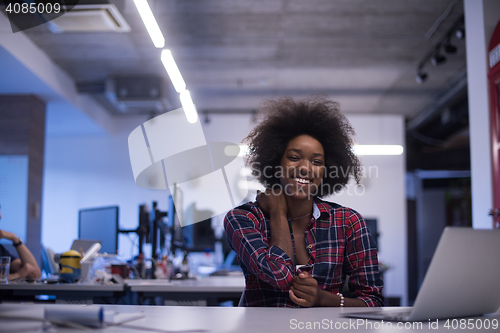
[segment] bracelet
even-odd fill
[[[22,240],[20,239],[19,238],[19,242],[15,243],[13,243],[13,246],[17,248],[19,246],[23,244]]]
[[[337,293],[336,295],[340,297],[340,307],[344,307],[344,297],[342,293]]]

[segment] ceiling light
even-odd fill
[[[445,63],[447,58],[439,53],[435,53],[431,58],[431,63],[435,66],[437,66]]]
[[[180,100],[184,111],[187,118],[188,122],[192,123],[196,123],[198,118],[196,109],[192,101],[190,94],[188,90],[185,90],[180,93]]]
[[[264,191],[266,190],[261,184],[254,180],[253,181],[243,180],[239,180],[237,184],[238,188],[245,190],[251,190],[255,191],[257,190]]]
[[[458,39],[464,39],[465,37],[465,32],[463,28],[462,28],[455,30],[455,34]]]
[[[239,145],[239,147],[237,147],[233,145],[229,146],[226,146],[224,150],[226,156],[245,156],[249,155],[249,146],[247,145]]]
[[[148,0],[133,0],[137,8],[145,26],[156,48],[163,48],[165,45],[165,40],[163,36],[155,18],[147,1]]]
[[[163,50],[161,54],[161,60],[167,72],[174,87],[179,94],[186,89],[186,85],[172,55],[170,50]]]
[[[415,79],[418,84],[421,84],[425,82],[427,78],[428,77],[426,73],[422,72],[418,72]]]
[[[355,154],[360,155],[401,155],[403,152],[403,147],[400,145],[354,145],[354,150]]]
[[[244,177],[251,176],[252,176],[252,169],[249,167],[245,167],[240,170],[239,175]]]

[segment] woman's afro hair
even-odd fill
[[[353,129],[344,115],[340,112],[338,103],[323,96],[314,95],[305,99],[297,100],[288,97],[280,98],[276,100],[268,100],[262,103],[259,114],[263,119],[250,133],[245,139],[249,144],[249,156],[246,163],[251,167],[253,176],[263,185],[267,188],[271,188],[276,184],[281,184],[274,170],[280,163],[289,141],[298,136],[306,134],[316,139],[322,144],[325,154],[325,173],[318,196],[322,197],[341,190],[348,183],[350,176],[359,183],[361,172],[360,163],[352,148],[353,143],[351,137],[355,134]]]

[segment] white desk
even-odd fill
[[[134,280],[127,279],[124,284],[105,285],[65,284],[57,284],[14,282],[7,284],[0,284],[0,295],[4,293],[1,298],[12,300],[32,300],[35,295],[55,295],[58,302],[76,302],[90,304],[94,303],[94,298],[112,298],[117,299],[127,294],[126,304],[137,303],[131,300],[135,292],[141,298],[148,298],[161,297],[166,300],[181,301],[191,304],[202,300],[202,305],[218,305],[221,300],[229,300],[238,301],[245,287],[245,281],[243,275],[240,276],[222,276],[202,278],[194,280]]]
[[[127,279],[125,282],[133,292],[173,292],[194,293],[203,292],[226,293],[237,293],[241,294],[245,287],[245,280],[243,275],[239,276],[223,276],[201,278],[197,279],[175,280],[133,280]]]
[[[99,297],[114,298],[123,297],[125,294],[125,284],[101,285],[89,285],[74,283],[60,283],[52,284],[44,283],[10,282],[7,284],[0,284],[0,292],[6,294],[5,299],[21,300],[31,298],[37,295],[55,295],[57,300],[68,301],[76,301],[90,304],[93,303],[93,299]]]
[[[136,292],[142,297],[161,297],[167,300],[192,302],[201,300],[206,301],[206,305],[217,305],[221,299],[238,301],[245,287],[245,280],[243,275],[239,276],[213,276],[194,280],[190,279],[186,280],[174,280],[170,281],[164,280],[124,280],[129,287],[131,292]]]
[[[104,310],[113,310],[122,313],[132,313],[143,312],[144,318],[137,319],[123,325],[139,327],[135,329],[126,329],[120,326],[101,328],[93,332],[121,332],[148,332],[148,328],[157,332],[173,332],[183,330],[202,330],[206,332],[238,332],[242,333],[289,332],[325,332],[346,331],[362,333],[381,332],[429,332],[437,333],[450,332],[499,332],[492,329],[448,329],[444,327],[445,320],[439,320],[438,329],[430,329],[427,322],[423,322],[421,327],[416,323],[409,323],[410,327],[397,329],[396,323],[392,323],[392,328],[388,328],[386,322],[350,319],[341,317],[341,312],[352,311],[366,311],[366,309],[315,308],[299,309],[271,308],[234,308],[212,307],[170,307],[166,306],[150,307],[146,306],[104,305]],[[0,319],[0,332],[21,332],[26,333],[39,331],[41,323]],[[21,311],[9,312],[9,318],[20,314],[34,317],[43,318],[43,305],[21,305]],[[484,324],[486,320],[500,320],[500,311],[495,314],[482,317],[475,317],[474,320],[481,320]],[[13,311],[13,305],[0,305],[0,314],[7,315],[7,311]],[[57,332],[79,332],[78,330],[66,328],[58,328]],[[306,323],[318,323],[316,329],[305,329]],[[346,327],[351,324],[351,329],[334,329],[342,325]],[[56,306],[58,305],[45,305],[45,307]],[[94,308],[99,305],[90,305]],[[75,307],[78,305],[66,305]]]

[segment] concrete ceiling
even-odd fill
[[[408,117],[416,115],[459,73],[465,70],[465,42],[452,37],[452,43],[458,47],[458,54],[448,56],[445,65],[434,67],[428,62],[424,68],[430,77],[423,85],[415,83],[416,68],[419,62],[464,12],[462,2],[458,0],[431,38],[426,39],[425,35],[450,4],[450,0],[241,0],[218,0],[202,1],[180,0],[149,0],[150,4],[166,40],[166,48],[171,49],[198,110],[238,111],[255,109],[262,99],[285,95],[301,97],[316,93],[323,93],[340,102],[343,112],[403,114]],[[156,74],[164,78],[166,85],[172,86],[160,60],[160,50],[155,48],[141,20],[132,0],[109,1],[115,4],[132,29],[127,33],[78,33],[54,34],[44,25],[27,30],[25,34],[77,83],[100,82],[111,76]],[[176,94],[170,93],[173,106],[179,105]]]

